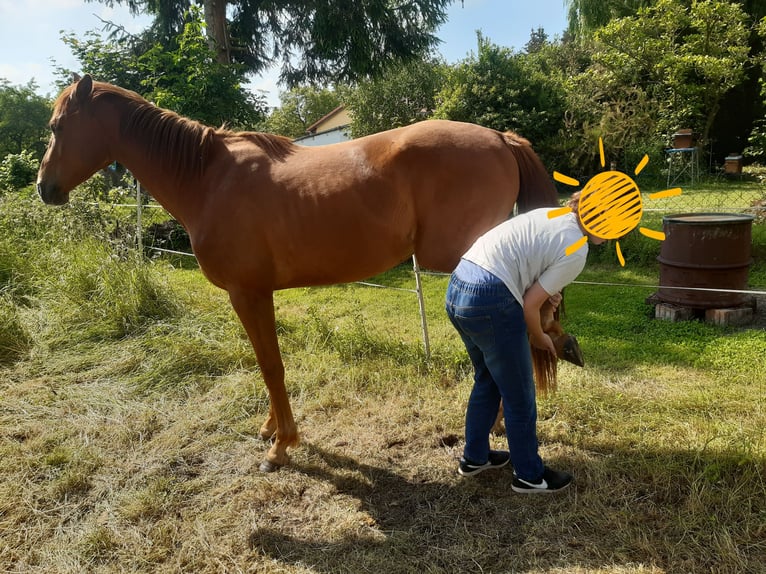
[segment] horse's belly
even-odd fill
[[[288,288],[292,287],[344,283],[366,279],[390,269],[409,258],[414,250],[412,238],[375,237],[356,235],[339,242],[315,241],[292,253],[275,261],[277,284],[276,288]]]

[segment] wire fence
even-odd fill
[[[671,181],[670,185],[680,187],[682,191],[680,195],[653,200],[648,192],[643,193],[643,212],[641,226],[661,231],[665,217],[693,213],[737,213],[753,216],[753,223],[751,229],[753,253],[757,263],[763,263],[766,256],[766,168],[760,180],[756,180],[753,176],[749,176],[749,180],[745,186],[741,177],[729,178],[712,178],[701,182],[683,178]],[[172,221],[167,222],[165,230],[160,223],[156,225],[149,244],[144,245],[144,231],[141,209],[162,208],[136,186],[136,204],[122,204],[122,207],[137,208],[137,235],[139,244],[145,249],[172,254],[193,256],[184,230]]]
[[[654,202],[644,193],[642,225],[645,220],[648,227],[661,226],[665,217],[693,213],[740,213],[752,216],[752,242],[755,264],[762,270],[766,265],[766,182],[745,187],[733,185],[726,181],[701,182],[694,180],[683,182],[681,177],[673,179],[669,177],[668,184],[682,187],[681,195]],[[143,210],[162,207],[149,198],[148,202],[144,200],[147,196],[137,182],[135,204],[120,204],[116,206],[136,209],[136,236],[139,249],[183,257],[195,258],[190,249],[186,250],[175,248],[172,238],[164,237],[159,245],[154,237],[151,244],[146,244]],[[365,281],[355,282],[361,286],[411,292],[417,296],[425,356],[430,359],[430,344],[422,286],[421,275],[447,275],[421,269],[414,254],[412,260],[414,289],[387,286]],[[593,285],[608,287],[627,287],[663,289],[673,290],[725,292],[766,297],[766,284],[752,284],[742,289],[720,289],[715,286],[706,287],[663,286],[659,285],[606,282],[575,281],[574,284]],[[182,238],[186,235],[175,222],[171,221],[168,234],[172,235],[174,228]],[[766,271],[762,271],[758,275],[766,278]]]
[[[766,171],[762,174],[740,174],[733,176],[721,176],[692,183],[688,178],[670,184],[681,187],[682,191],[681,195],[655,200],[645,200],[644,205],[644,217],[651,223],[658,226],[662,225],[664,218],[685,214],[699,214],[703,213],[718,214],[741,214],[751,216],[753,220],[750,228],[752,239],[751,243],[755,266],[763,266],[766,262]],[[765,278],[760,286],[766,288]]]

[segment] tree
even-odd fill
[[[590,81],[601,81],[604,89],[619,95],[625,87],[639,87],[649,98],[657,103],[657,129],[666,134],[681,127],[694,127],[706,141],[724,95],[744,80],[745,67],[749,59],[747,16],[738,4],[720,0],[693,0],[689,9],[674,0],[658,0],[652,8],[639,10],[638,16],[614,20],[596,33],[597,44],[594,56],[594,74]]]
[[[0,78],[0,160],[9,154],[20,154],[25,151],[32,152],[38,159],[42,157],[46,146],[48,131],[47,127],[50,116],[50,106],[47,99],[36,94],[37,85],[32,81],[22,86],[12,86],[7,80]]]
[[[724,154],[734,150],[741,150],[747,134],[752,128],[755,119],[763,116],[765,108],[758,96],[757,67],[745,65],[743,69],[745,75],[733,89],[729,89],[714,106],[718,110],[708,131],[711,143],[715,140],[715,153],[721,161]],[[598,29],[619,18],[637,16],[640,9],[658,8],[659,0],[566,0],[569,7],[569,30],[580,42],[589,39]],[[766,15],[766,3],[762,0],[729,0],[726,7],[733,10],[741,9],[742,13],[747,14],[745,26],[750,29],[748,41],[752,57],[756,57],[764,50],[764,44],[759,37],[754,24]],[[676,0],[675,7],[688,13],[696,11],[701,3],[697,0]],[[725,24],[721,22],[721,30],[724,36],[728,35]],[[682,38],[686,32],[681,31]]]
[[[585,38],[614,19],[636,15],[639,9],[652,5],[655,0],[564,0],[568,8],[568,32],[577,38]]]
[[[531,141],[537,150],[542,147],[542,142],[557,132],[563,116],[563,96],[560,83],[539,65],[543,60],[539,60],[530,55],[515,53],[510,49],[493,44],[478,33],[478,54],[470,56],[450,69],[444,87],[437,96],[438,103],[434,117],[470,122],[503,131],[512,129]]]
[[[530,32],[530,38],[524,47],[524,52],[531,54],[538,52],[549,43],[547,34],[541,26],[536,29],[532,29]]]
[[[746,155],[762,163],[766,160],[766,115],[756,120],[748,139],[749,146],[745,151]],[[761,51],[756,60],[760,70],[760,75],[759,82],[763,104],[763,108],[766,109],[766,51]],[[766,46],[766,16],[759,21],[756,28],[762,42]]]
[[[273,65],[280,65],[280,78],[289,88],[304,83],[335,83],[353,81],[378,75],[393,62],[411,61],[424,55],[439,41],[433,32],[446,20],[446,7],[452,0],[271,0],[96,0],[108,5],[125,4],[135,13],[150,12],[156,19],[155,30],[179,31],[184,20],[179,18],[192,5],[203,5],[208,37],[219,63],[241,63],[250,74],[259,74]]]
[[[568,10],[568,32],[579,38],[584,38],[615,19],[637,15],[639,9],[653,7],[658,0],[565,0]],[[766,17],[766,3],[761,0],[730,0],[731,4],[739,4],[744,12],[750,16],[753,22],[758,22],[761,18]],[[677,4],[688,8],[694,0],[679,0]]]
[[[316,88],[306,86],[294,88],[280,94],[280,106],[274,110],[265,121],[262,129],[267,132],[295,138],[305,135],[308,127],[342,104],[341,97],[337,91],[324,88]]]
[[[264,118],[266,106],[262,98],[258,98],[243,88],[245,73],[243,66],[235,64],[226,65],[217,62],[203,34],[203,24],[198,10],[191,8],[191,14],[195,16],[187,21],[181,34],[176,38],[174,51],[170,51],[158,44],[138,58],[138,66],[142,76],[141,83],[144,96],[158,105],[213,126],[227,125],[232,128],[250,129]]]
[[[426,119],[432,115],[436,106],[436,98],[446,79],[446,65],[433,61],[420,61],[394,66],[383,73],[381,77],[360,82],[345,98],[352,119],[351,130],[354,137],[359,137],[373,133],[404,126]]]
[[[99,80],[110,82],[135,91],[160,106],[215,127],[225,124],[233,128],[250,129],[264,119],[266,107],[264,99],[254,96],[243,87],[245,72],[241,66],[218,64],[203,34],[203,25],[199,11],[193,8],[187,17],[182,32],[166,47],[156,43],[142,54],[137,54],[131,44],[114,40],[104,41],[97,35],[91,32],[86,40],[80,40],[71,35],[64,38],[81,64],[81,71],[89,73]],[[65,83],[70,83],[71,71],[64,69],[58,69]]]
[[[87,31],[82,39],[73,34],[62,34],[62,40],[68,47],[80,64],[80,69],[75,72],[89,73],[97,80],[107,82],[140,93],[142,92],[142,75],[139,71],[140,52],[136,52],[129,43],[112,40],[105,41],[97,32]],[[59,66],[56,71],[60,79],[58,83],[61,90],[71,83],[73,71]]]

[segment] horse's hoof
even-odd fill
[[[261,472],[268,473],[274,472],[279,470],[280,466],[268,460],[265,460],[260,464],[259,469]]]

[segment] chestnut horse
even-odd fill
[[[214,129],[155,106],[134,93],[85,76],[64,90],[56,100],[50,124],[52,136],[36,181],[40,197],[48,204],[66,204],[70,190],[115,160],[127,167],[160,204],[186,228],[202,273],[215,285],[226,290],[254,348],[270,400],[270,411],[259,433],[266,439],[276,437],[260,469],[270,471],[288,462],[287,448],[297,444],[298,435],[284,382],[284,372],[275,325],[273,292],[280,289],[355,281],[375,275],[415,255],[423,267],[450,273],[466,250],[479,235],[508,218],[516,202],[520,210],[558,205],[556,191],[543,165],[523,138],[470,124],[445,121],[427,121],[343,143],[319,147],[298,147],[286,138],[265,134]]]

